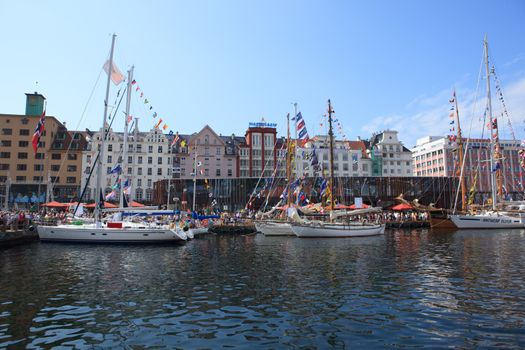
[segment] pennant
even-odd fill
[[[142,98],[144,94],[143,91],[142,93],[141,91],[140,98]]]
[[[136,88],[136,92],[137,92],[141,89],[140,88],[138,85]]]
[[[153,118],[156,118],[157,116],[157,112],[154,112],[153,114]]]
[[[182,140],[181,142],[181,146],[183,149],[186,145],[186,140]]]
[[[127,121],[129,124],[132,120],[132,116],[130,115],[128,115],[127,120]]]
[[[163,125],[163,130],[166,130],[168,127],[168,125],[166,124]]]
[[[116,196],[116,192],[117,191],[113,190],[111,192],[106,195],[105,200],[108,201],[115,198]]]
[[[144,100],[144,104],[148,104],[149,102],[147,98]]]
[[[136,84],[136,80],[133,80],[132,83],[132,85],[135,85]]]
[[[116,174],[114,173],[120,174],[122,170],[121,166],[119,165],[121,164],[117,164],[114,168],[109,171],[108,174]]]
[[[175,136],[170,146],[174,146],[177,142],[179,140],[179,136],[178,131],[175,135]],[[181,145],[182,147],[182,142]]]
[[[162,121],[162,117],[154,127],[155,129],[159,129],[159,127],[163,120]]]

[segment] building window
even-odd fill
[[[233,175],[232,169],[228,169],[228,177],[232,177]]]
[[[162,168],[158,168],[157,171],[157,175],[162,175]]]
[[[162,157],[158,157],[158,164],[162,164]]]
[[[221,176],[221,170],[220,169],[216,169],[216,176],[219,177]]]
[[[53,153],[52,155],[52,159],[55,160],[60,160],[61,158],[61,154]]]
[[[142,164],[143,162],[143,158],[144,157],[140,156],[138,158],[138,164]]]
[[[29,134],[29,129],[20,129],[19,131],[19,135],[22,136],[28,136]]]
[[[73,172],[77,171],[77,166],[75,165],[68,165],[67,167],[67,171],[69,172]]]
[[[22,171],[26,171],[27,169],[27,165],[25,164],[17,164],[17,170]]]
[[[163,147],[162,146],[158,146],[158,153],[163,153]]]
[[[221,148],[217,147],[216,150],[216,155],[221,155]]]
[[[5,135],[12,135],[12,129],[8,128],[3,128],[2,130],[2,134]]]
[[[153,153],[153,146],[149,145],[151,146],[148,146],[148,153]]]
[[[112,163],[112,156],[110,155],[108,155],[107,159],[107,163]]]
[[[128,164],[132,164],[133,162],[133,157],[132,156],[128,156],[128,162],[127,160]]]
[[[147,181],[147,187],[151,187],[152,185],[152,181],[153,180],[149,179]]]
[[[143,200],[142,199],[143,193],[142,189],[136,189],[135,196],[135,198],[139,201]]]
[[[26,152],[19,152],[18,155],[18,159],[27,159],[28,157],[28,153]]]
[[[9,166],[11,165],[7,164],[0,164],[0,170],[9,170]]]
[[[148,168],[147,171],[147,175],[152,175],[152,168]]]
[[[10,152],[0,152],[0,158],[10,158]]]
[[[148,164],[152,164],[152,157],[148,157]]]
[[[25,182],[26,180],[26,176],[16,176],[16,182]]]
[[[127,172],[128,175],[132,175],[132,168],[130,167],[128,167]]]
[[[112,147],[113,149],[112,145],[113,146],[112,144],[108,144],[108,152],[112,152]]]
[[[143,173],[142,169],[143,170],[140,166],[137,170],[137,174],[140,175],[144,174]]]
[[[142,186],[142,179],[137,179],[137,185],[138,187]]]
[[[66,180],[66,182],[70,184],[75,183],[76,183],[76,177],[67,177]]]
[[[43,176],[34,176],[33,179],[34,182],[42,182],[43,180]]]
[[[68,153],[68,160],[77,160],[77,154],[72,153]]]
[[[51,171],[59,171],[60,169],[60,165],[56,164],[52,164],[51,167]]]

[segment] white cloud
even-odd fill
[[[374,118],[360,129],[367,134],[388,129],[399,131],[399,139],[409,148],[415,146],[417,139],[427,136],[444,136],[450,134],[450,107],[449,100],[452,94],[452,87],[441,91],[431,96],[420,96],[412,100],[407,106],[407,112],[380,116]],[[464,136],[480,137],[482,120],[486,103],[484,81],[480,81],[480,87],[476,95],[475,89],[462,87],[462,84],[457,84],[457,88],[461,125]],[[515,135],[517,139],[523,138],[523,130],[525,119],[525,74],[520,78],[506,85],[502,81],[502,91]],[[496,94],[496,87],[492,86],[492,95],[493,115],[500,117],[503,110],[502,105]],[[511,134],[506,116],[504,119],[499,121],[501,139],[511,139]]]

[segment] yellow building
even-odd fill
[[[5,114],[0,114],[0,196],[0,207],[4,207],[6,203],[6,191],[10,192],[7,198],[10,205],[28,206],[32,202],[49,200],[68,201],[73,199],[79,191],[81,171],[81,153],[85,146],[85,136],[83,132],[76,133],[67,130],[65,125],[52,116],[45,116],[45,124],[36,155],[32,146],[32,138],[36,127],[43,113],[45,97],[37,93],[27,94],[26,105],[26,111],[25,115]]]

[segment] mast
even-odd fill
[[[334,172],[333,157],[334,159],[333,150],[333,139],[332,118],[332,114],[333,112],[330,99],[328,101],[328,114],[329,130],[328,135],[329,133],[330,151],[330,197],[331,195],[330,202],[330,207],[331,211],[333,211],[335,207],[334,202],[334,185],[333,176]]]
[[[464,212],[466,212],[467,208],[466,193],[466,189],[465,178],[463,174],[463,160],[464,160],[463,156],[464,152],[463,143],[460,124],[458,104],[457,99],[456,92],[454,91],[455,110],[457,127],[457,136],[458,156],[459,160],[458,167],[460,170],[460,182],[462,210]]]
[[[128,73],[128,78],[126,104],[125,118],[124,129],[124,135],[122,159],[122,165],[127,164],[128,140],[128,124],[130,110],[131,96],[133,76],[134,66],[132,66]],[[122,174],[120,178],[120,188],[119,207],[123,209],[124,199],[124,185],[126,181],[127,171],[127,166],[122,166]]]
[[[192,211],[195,212],[196,198],[196,189],[197,169],[197,136],[195,139],[194,150],[195,148],[194,159],[194,169],[193,188],[193,198]]]
[[[287,140],[286,171],[286,176],[288,183],[288,187],[291,182],[291,153],[290,132],[290,115],[288,112],[287,119]],[[291,203],[291,194],[290,187],[287,193],[287,203],[289,207]]]
[[[491,143],[490,149],[491,153],[490,163],[491,167],[491,174],[490,178],[491,182],[492,202],[492,207],[495,211],[497,202],[497,190],[496,185],[497,181],[495,168],[496,164],[496,152],[499,147],[497,144],[498,140],[497,129],[496,127],[496,138],[494,135],[494,128],[492,116],[491,96],[490,83],[489,59],[488,56],[488,43],[487,36],[485,36],[484,43],[485,62],[486,70],[487,97],[487,112],[488,114]]]
[[[95,199],[96,206],[95,204],[94,214],[95,222],[99,224],[100,218],[100,198],[102,170],[102,164],[104,157],[104,153],[106,133],[106,124],[108,108],[109,94],[111,79],[111,73],[113,70],[113,56],[116,34],[113,34],[112,39],[109,62],[107,82],[106,88],[106,92],[104,104],[104,109],[102,129],[102,133],[100,142],[99,157],[99,161],[97,164],[97,175],[95,193]]]

